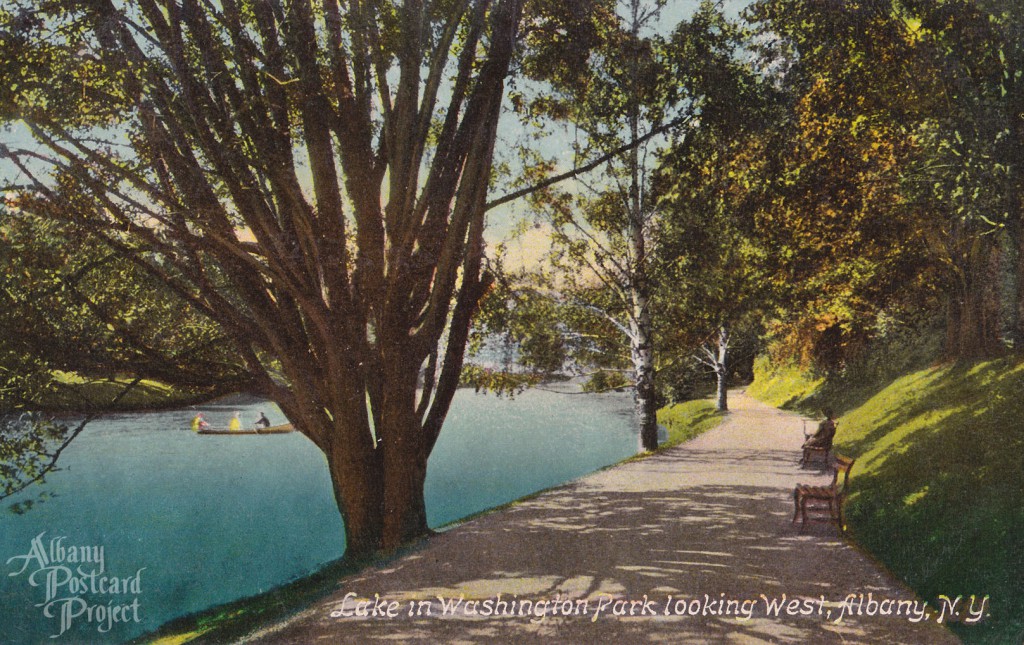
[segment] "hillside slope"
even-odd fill
[[[974,594],[976,609],[987,595],[989,616],[974,624],[963,623],[954,629],[968,643],[1024,643],[1024,398],[1024,361],[996,360],[968,366],[941,366],[918,370],[872,388],[840,388],[792,369],[766,371],[763,361],[750,393],[770,403],[797,408],[833,406],[840,412],[837,451],[857,458],[847,510],[851,537],[903,579],[925,599],[962,596],[966,605]]]

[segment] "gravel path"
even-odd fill
[[[448,530],[402,558],[340,581],[337,593],[288,620],[252,636],[251,643],[530,643],[958,643],[957,638],[938,623],[938,600],[927,598],[928,606],[824,523],[803,530],[791,522],[794,483],[827,483],[829,476],[797,467],[802,420],[734,392],[730,417],[721,426],[682,446],[597,473]]]

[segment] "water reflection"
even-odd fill
[[[172,617],[262,591],[310,572],[341,555],[345,547],[323,455],[299,433],[285,435],[199,436],[188,430],[190,419],[200,410],[212,425],[225,425],[237,410],[247,426],[264,410],[273,424],[286,421],[275,405],[237,397],[193,408],[112,416],[92,423],[62,457],[62,470],[48,478],[46,489],[57,495],[24,515],[0,514],[0,561],[26,553],[33,538],[45,531],[45,538],[66,536],[68,544],[104,546],[107,572],[126,577],[141,568],[140,624],[119,625],[105,635],[82,621],[61,638],[73,642],[118,642],[155,627]],[[636,452],[629,395],[571,395],[531,390],[511,400],[460,391],[429,464],[426,491],[429,523],[435,527],[585,474]],[[29,586],[26,576],[0,576],[0,642],[49,643],[57,622],[41,614],[42,588]]]

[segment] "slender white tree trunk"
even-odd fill
[[[658,444],[656,412],[657,408],[656,398],[654,360],[651,338],[652,327],[647,294],[640,291],[633,291],[633,311],[631,329],[631,355],[633,363],[636,413],[640,429],[640,437],[643,450],[652,451],[656,449]]]
[[[717,343],[717,354],[715,364],[715,368],[717,383],[717,395],[716,406],[717,410],[723,412],[728,410],[727,390],[729,333],[727,327],[723,325],[719,331]]]
[[[631,271],[627,285],[632,307],[630,319],[631,354],[634,368],[636,411],[640,428],[641,447],[647,451],[654,451],[658,445],[656,414],[657,410],[648,277],[646,269],[647,252],[645,223],[647,218],[641,193],[642,171],[638,147],[633,147],[629,154],[630,185],[628,198],[629,224],[628,236],[632,258]],[[637,141],[639,137],[640,123],[639,93],[637,87],[630,87],[631,99],[628,116],[631,141]],[[639,33],[641,20],[639,0],[633,0],[631,4],[632,20],[632,44],[639,48]],[[636,83],[639,72],[638,50],[632,58],[632,83]]]

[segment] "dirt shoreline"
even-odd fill
[[[465,643],[522,642],[825,643],[838,642],[955,643],[960,641],[939,622],[937,599],[920,599],[826,524],[802,529],[791,521],[793,484],[824,482],[828,475],[798,468],[802,419],[734,393],[731,414],[724,424],[688,443],[641,460],[624,463],[454,526],[398,559],[338,580],[337,591],[292,617],[262,629],[240,641],[253,643],[378,642]]]

